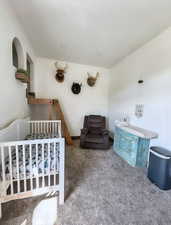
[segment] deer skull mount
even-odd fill
[[[64,75],[66,72],[67,67],[68,69],[68,65],[67,64],[55,62],[55,66],[57,70],[56,69],[56,73],[55,77],[58,82],[62,83],[64,80]]]
[[[73,94],[77,94],[78,95],[81,91],[82,83],[77,83],[73,82],[71,89],[73,93]]]
[[[87,75],[88,73],[87,84],[91,87],[93,87],[95,85],[96,81],[99,76],[99,72],[97,72],[96,77],[91,76],[88,72]]]

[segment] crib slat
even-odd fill
[[[54,131],[54,123],[52,123],[52,133],[56,133]]]
[[[52,121],[51,126],[51,133],[55,133],[53,131],[53,125],[54,123]]]
[[[50,186],[50,160],[51,162],[50,157],[50,143],[48,143],[48,186]]]
[[[39,133],[41,133],[41,120],[39,123]]]
[[[19,146],[15,146],[16,156],[16,165],[17,169],[16,167],[17,171],[17,177],[16,175],[17,181],[17,192],[20,193],[20,183],[19,170],[19,154],[18,156],[19,150]]]
[[[65,152],[64,140],[61,139],[60,143],[59,144],[59,184],[60,188],[59,199],[59,204],[63,204],[64,202],[64,179],[65,175],[64,172],[65,172],[64,168]]]
[[[38,120],[36,125],[37,127],[37,134],[41,133],[39,131],[39,122]]]
[[[55,124],[55,134],[59,133],[58,132],[58,123],[57,122],[53,123]]]
[[[13,187],[13,174],[12,161],[12,146],[10,146],[9,149],[9,161],[10,171],[10,175],[11,189],[11,194],[12,196],[14,192]]]
[[[48,132],[48,123],[46,123],[46,135]]]
[[[31,128],[32,125],[30,121],[28,122],[29,124],[29,133],[32,134],[32,126]]]
[[[53,122],[50,122],[50,132],[52,135],[52,128]]]
[[[58,130],[57,134],[58,132],[58,137],[62,138],[60,137],[62,137],[61,132],[61,121],[59,121],[57,126],[58,128]]]
[[[32,135],[34,132],[34,123],[32,123]]]
[[[48,133],[52,132],[51,131],[50,125],[52,124],[48,123],[47,122],[48,129]]]
[[[43,134],[43,122],[41,122],[41,131]]]
[[[37,135],[38,131],[37,120],[35,124],[34,122],[35,126],[35,132]]]
[[[47,123],[45,123],[45,135],[47,131]]]
[[[40,120],[40,133],[42,133],[42,122]]]
[[[54,158],[54,187],[56,184],[56,144],[54,141],[53,145],[54,144],[53,148]]]
[[[4,148],[6,147],[2,147],[1,150],[1,155],[2,169],[2,177],[4,183],[6,179],[5,174],[5,165],[4,152]]]
[[[34,123],[32,123],[32,133],[34,134],[35,133],[34,128]]]
[[[40,133],[39,128],[39,120],[37,123],[37,133],[39,134]]]
[[[42,122],[43,126],[43,133],[45,133],[45,124],[46,123]]]
[[[31,190],[33,190],[33,186],[32,173],[32,146],[30,143],[29,145],[30,159],[30,182]]]
[[[56,128],[55,133],[59,134],[58,133],[58,130],[59,124],[57,121],[55,124],[55,130]]]
[[[44,154],[45,144],[41,144],[42,146],[42,187],[46,186],[45,185],[44,172]]]
[[[56,129],[55,133],[59,134],[58,129],[59,131],[59,123],[55,123],[55,127]]]
[[[34,132],[36,135],[36,123],[34,123]]]
[[[46,123],[44,121],[44,133],[46,133]]]
[[[57,133],[57,130],[56,123],[54,123],[54,133]]]
[[[35,129],[35,133],[37,133],[37,126],[36,125],[38,124],[34,123]]]
[[[36,181],[36,188],[39,188],[39,174],[38,161],[38,146],[36,143],[36,166],[37,170]]]
[[[25,145],[23,145],[23,171],[24,175],[23,173],[24,185],[24,192],[28,191],[27,190],[26,181],[26,164],[25,151]]]

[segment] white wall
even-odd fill
[[[110,89],[110,103],[109,109],[110,125],[110,129],[114,131],[114,120],[123,118],[125,116],[129,116],[132,124],[155,131],[159,132],[159,139],[152,142],[152,144],[157,144],[171,149],[171,29],[168,29],[159,36],[123,60],[112,69],[112,75]],[[144,104],[144,116],[138,120],[134,115],[135,109],[135,104]],[[144,84],[142,85],[137,83],[139,79],[144,79]]]
[[[1,0],[0,15],[0,127],[4,126],[7,123],[14,119],[23,117],[29,114],[29,109],[26,100],[25,93],[26,85],[23,84],[15,79],[15,69],[12,64],[12,42],[14,37],[17,37],[20,41],[22,45],[24,53],[24,61],[26,61],[26,53],[27,51],[34,61],[34,55],[32,49],[27,40],[21,27],[6,0]]]
[[[80,135],[80,130],[83,125],[83,119],[86,114],[98,114],[108,116],[108,106],[109,76],[109,70],[106,69],[83,65],[78,64],[68,63],[68,70],[65,75],[65,79],[63,83],[60,83],[55,80],[56,69],[54,65],[55,60],[52,60],[44,58],[38,58],[35,67],[35,74],[36,72],[35,81],[35,88],[37,97],[46,98],[54,98],[59,100],[67,122],[72,135],[75,136]],[[95,86],[93,87],[89,87],[86,82],[87,78],[87,71],[94,75],[99,71],[100,75]],[[71,91],[71,86],[73,82],[78,82],[83,84],[81,93],[78,95],[74,95]]]

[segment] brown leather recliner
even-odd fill
[[[99,149],[109,149],[110,144],[109,139],[109,131],[105,129],[106,125],[106,122],[105,117],[96,115],[92,115],[88,116],[85,116],[84,121],[84,127],[81,131],[80,143],[80,147],[84,148]]]

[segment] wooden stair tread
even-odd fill
[[[53,104],[53,100],[51,99],[36,98],[30,98],[29,96],[28,100],[28,104]]]
[[[29,77],[28,76],[24,74],[19,74],[19,73],[15,75],[16,79],[19,80],[24,83],[29,83],[30,81]]]

